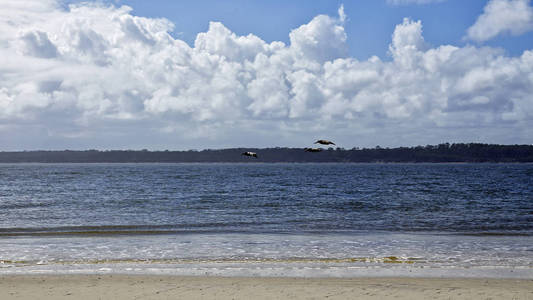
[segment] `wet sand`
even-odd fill
[[[416,299],[533,299],[533,280],[462,278],[453,279],[400,277],[396,278],[293,278],[223,277],[192,277],[141,275],[10,275],[0,277],[0,299],[255,299]]]

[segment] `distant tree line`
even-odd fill
[[[444,144],[410,147],[384,148],[377,146],[373,148],[354,148],[350,149],[336,148],[329,148],[317,153],[306,152],[303,148],[244,148],[193,150],[185,151],[113,150],[102,151],[96,150],[74,151],[70,150],[58,151],[36,151],[0,152],[0,163],[18,163],[27,162],[50,163],[142,163],[157,162],[161,163],[170,162],[324,162],[348,162],[363,163],[386,162],[430,162],[434,163],[453,162],[533,162],[533,145],[504,145],[473,143],[442,143]],[[246,157],[240,154],[246,151],[257,152],[258,158]]]

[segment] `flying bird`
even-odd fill
[[[307,152],[320,152],[323,150],[320,148],[305,148],[303,149]]]
[[[257,154],[255,152],[251,152],[247,151],[249,152],[243,152],[241,155],[252,157],[258,158]]]
[[[325,140],[318,140],[313,144],[329,145],[335,145],[335,143],[331,142],[333,141]]]

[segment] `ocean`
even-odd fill
[[[117,273],[140,274],[241,276],[338,277],[376,276],[403,276],[533,278],[533,164],[328,164],[201,163],[197,164],[0,164],[0,274],[72,274]]]

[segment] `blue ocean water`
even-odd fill
[[[280,276],[354,276],[363,275],[426,274],[429,268],[440,274],[487,276],[533,277],[533,164],[224,164],[0,164],[0,273],[35,272],[153,272],[157,273]]]

